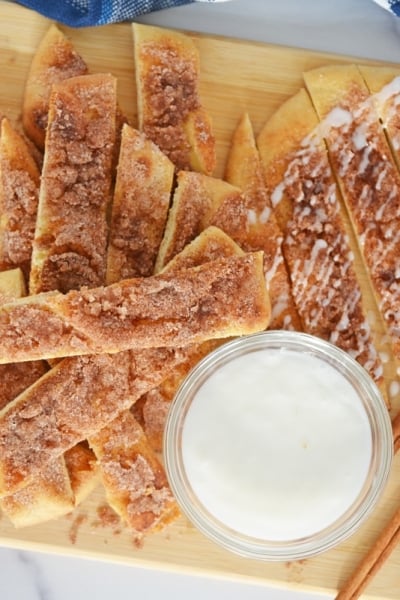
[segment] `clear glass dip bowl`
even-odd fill
[[[375,506],[386,484],[393,456],[392,430],[388,411],[377,387],[365,370],[349,355],[331,344],[313,336],[295,332],[269,331],[233,340],[223,345],[203,359],[188,375],[178,391],[169,411],[164,436],[164,453],[167,475],[173,492],[182,511],[199,531],[224,548],[242,556],[271,561],[299,560],[325,551],[342,542],[356,531]],[[307,392],[296,405],[303,384],[311,390],[323,383],[318,397],[324,398],[325,374],[334,375],[340,379],[332,392],[342,399],[342,385],[351,389],[350,409],[352,415],[338,431],[333,432],[333,445],[325,447],[326,433],[321,434],[318,441],[313,440],[319,429],[329,431],[330,421],[323,423],[325,412],[335,408],[331,398],[326,408],[310,404],[310,410],[302,418],[302,425],[307,429],[307,414],[321,418],[321,427],[310,424],[310,442],[306,440],[288,459],[295,467],[289,479],[302,472],[301,457],[316,444],[321,443],[325,450],[313,452],[321,472],[313,474],[313,461],[306,466],[305,486],[301,474],[295,487],[287,492],[275,488],[280,486],[279,464],[275,467],[278,457],[286,455],[286,446],[291,446],[297,433],[297,417],[293,418],[293,410],[302,412],[302,403],[307,404]],[[252,420],[252,399],[259,394],[252,386],[257,377],[252,370],[260,359],[266,399],[274,397],[269,393],[269,381],[276,377],[275,359],[297,367],[289,369],[281,386],[294,391],[295,403],[288,397],[287,418],[295,424],[291,431],[275,436],[273,429],[267,429],[272,418],[259,417],[257,404],[250,430],[243,425],[245,439],[241,441],[242,416]],[[349,460],[338,462],[339,485],[325,498],[319,481],[326,471],[330,477],[331,463],[346,444],[350,444]],[[354,427],[354,449],[365,463],[361,470],[352,468],[352,430],[347,431],[347,421]],[[317,522],[303,532],[302,508],[308,516],[321,513],[322,527]],[[357,489],[342,494],[341,463],[348,471],[344,476],[345,485],[361,477]],[[336,496],[340,507],[330,522],[330,498]],[[259,452],[267,438],[272,445],[276,441],[278,447],[268,447],[267,453]],[[227,493],[229,501],[219,503],[219,483],[223,486],[222,496]],[[234,407],[235,390],[245,381],[244,388],[237,395],[238,407]],[[316,360],[317,368],[308,373],[303,367]],[[269,472],[275,470],[277,484],[268,482]],[[369,449],[366,459],[361,450],[364,439]],[[267,482],[258,483],[258,477],[268,471]],[[230,440],[230,424],[239,415]],[[223,412],[228,404],[233,406],[233,415]],[[285,405],[280,398],[279,411],[285,416]],[[271,535],[268,528],[273,527],[280,522],[278,529]],[[272,411],[279,405],[270,400]],[[287,515],[282,509],[288,502]],[[254,483],[248,473],[256,475]],[[318,381],[317,371],[324,376]],[[245,464],[239,466],[242,456]],[[272,502],[276,494],[279,501]]]

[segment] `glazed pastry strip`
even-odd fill
[[[297,309],[293,300],[290,281],[282,250],[283,234],[278,224],[270,202],[264,180],[261,162],[249,116],[246,112],[241,118],[233,136],[225,170],[225,180],[242,190],[243,196],[232,201],[223,202],[211,222],[222,229],[245,251],[263,250],[264,254],[264,269],[266,282],[269,292],[272,310],[270,329],[288,329],[301,330],[302,326]]]
[[[319,122],[310,100],[304,89],[283,104],[265,125],[258,138],[258,146],[260,151],[268,193],[284,237],[283,252],[289,268],[295,302],[306,332],[328,340],[348,352],[360,362],[378,383],[382,383],[383,371],[381,362],[374,346],[362,301],[361,290],[355,271],[353,254],[350,247],[339,195],[331,169],[324,143],[318,132]]]
[[[399,261],[400,247],[400,176],[381,126],[372,97],[358,69],[351,65],[319,69],[305,73],[305,81],[321,121],[320,130],[326,141],[333,166],[355,231],[366,268],[369,273],[378,306],[390,335],[395,356],[400,358],[400,315],[398,309],[400,294]]]

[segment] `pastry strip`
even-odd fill
[[[358,68],[369,90],[374,107],[385,131],[398,167],[400,166],[400,118],[398,108],[400,97],[400,69],[395,67],[382,67],[363,65],[359,65]]]
[[[143,430],[129,411],[126,411],[95,435],[90,437],[89,442],[95,453],[99,462],[103,483],[105,487],[107,500],[110,505],[121,517],[125,525],[138,534],[142,534],[148,531],[157,531],[177,517],[179,513],[177,505],[171,491],[163,468],[149,444]]]
[[[131,410],[143,428],[151,446],[156,452],[161,452],[165,421],[170,404],[180,384],[191,369],[205,356],[219,345],[224,340],[209,340],[194,347],[183,362],[176,366],[170,376],[159,385],[140,398],[133,406]],[[235,255],[242,256],[243,252],[238,245],[221,230],[211,226],[206,229],[169,262],[163,271],[170,273],[202,264],[220,257],[227,257]]]
[[[30,294],[57,289],[64,292],[86,285],[95,286],[103,284],[105,277],[105,258],[108,230],[106,213],[111,200],[114,156],[116,137],[116,80],[110,75],[96,74],[71,78],[53,86],[49,106],[45,153],[41,181],[37,224],[33,246],[30,285]]]
[[[168,346],[180,346],[204,341],[208,339],[253,333],[266,328],[270,318],[270,305],[264,282],[262,252],[218,260],[174,274],[162,274],[152,277],[126,280],[109,286],[88,290],[72,291],[65,295],[55,292],[44,293],[3,305],[0,309],[0,363],[66,356],[101,353],[114,353],[124,350]]]
[[[50,461],[38,475],[35,481],[19,492],[0,500],[0,506],[2,510],[16,527],[21,527],[58,517],[72,510],[74,503],[74,497],[63,457],[59,457],[54,460]],[[0,365],[0,410],[42,376],[47,370],[45,361],[24,362]],[[6,296],[10,299],[25,295],[26,291],[23,275],[20,269],[14,269],[0,273],[0,295],[3,300]]]
[[[37,478],[24,488],[11,495],[5,497],[0,500],[0,506],[16,528],[34,525],[49,520],[58,518],[72,511],[74,507],[74,495],[70,483],[69,474],[62,456],[43,465]]]
[[[182,359],[182,350],[157,348],[133,352],[126,352],[115,355],[102,354],[97,356],[68,358],[60,362],[31,386],[0,411],[0,496],[6,496],[26,486],[42,469],[47,463],[103,428],[122,411],[129,408],[140,396],[159,384]]]
[[[38,203],[40,173],[36,164],[30,153],[26,143],[13,127],[7,118],[3,118],[1,122],[0,141],[0,271],[19,267],[23,271],[26,282],[28,282],[31,263],[32,244],[35,228]]]
[[[378,118],[372,98],[358,69],[354,65],[326,67],[305,73],[305,81],[321,121],[321,131],[327,144],[332,164],[343,194],[365,264],[370,277],[380,311],[391,339],[395,357],[400,358],[400,315],[398,309],[400,297],[400,176]]]
[[[229,234],[244,251],[262,250],[264,254],[264,271],[272,308],[270,329],[287,329],[302,330],[301,322],[292,295],[289,277],[282,251],[283,235],[276,220],[265,185],[259,153],[255,142],[253,130],[249,116],[246,112],[241,118],[233,135],[227,161],[225,172],[225,180],[242,190],[244,196],[235,201],[222,203],[212,221],[216,225]]]
[[[47,371],[46,364],[44,361],[30,361],[22,363],[9,363],[0,365],[0,410],[22,392]],[[18,268],[0,272],[0,304],[24,296],[26,292],[24,278],[21,270]]]
[[[170,160],[164,155],[154,143],[147,139],[145,135],[126,125],[122,129],[121,143],[113,202],[107,258],[107,267],[106,282],[110,284],[123,279],[141,276],[153,275],[155,261],[166,223],[174,174],[174,167]]]
[[[174,173],[174,166],[158,147],[143,134],[125,125],[122,132],[116,184],[113,201],[108,251],[106,280],[109,284],[127,277],[152,275],[167,216]],[[129,410],[124,410],[109,424],[88,440],[96,457],[100,476],[109,505],[114,509],[124,523],[139,536],[146,532],[160,528],[179,514],[167,482],[163,468],[155,456],[143,431]],[[192,355],[188,348],[187,355]]]
[[[362,303],[361,290],[355,274],[354,262],[341,210],[340,198],[330,166],[324,143],[319,134],[317,117],[306,91],[302,90],[280,107],[265,125],[258,138],[258,142],[268,193],[280,226],[285,236],[283,248],[285,258],[289,268],[293,294],[304,328],[306,332],[328,340],[350,353],[363,365],[377,382],[382,382],[382,365],[373,344],[368,324]]]
[[[177,175],[177,186],[175,190],[163,238],[159,250],[155,267],[156,273],[162,269],[196,237],[207,227],[212,224],[212,220],[219,207],[223,202],[230,203],[241,197],[241,191],[237,188],[222,180],[204,175],[199,173],[182,171]]]
[[[88,68],[82,57],[76,51],[72,43],[55,24],[52,24],[43,37],[34,54],[26,81],[24,93],[22,116],[23,125],[27,135],[40,149],[44,149],[50,94],[52,85],[71,77],[87,74]]]
[[[170,159],[178,169],[192,170],[211,175],[216,165],[215,139],[213,135],[211,120],[201,102],[199,91],[200,68],[198,51],[190,37],[175,31],[133,23],[133,27],[139,127]]]
[[[78,506],[93,490],[100,482],[100,474],[97,460],[93,452],[88,446],[86,442],[81,442],[71,448],[64,453],[64,459],[73,495],[74,506]]]

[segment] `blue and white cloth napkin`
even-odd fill
[[[167,8],[179,6],[192,3],[197,1],[208,2],[219,2],[228,0],[16,0],[21,4],[38,12],[49,18],[72,27],[81,27],[101,25],[130,20],[140,15],[151,12]]]
[[[393,13],[394,15],[399,16],[400,16],[400,1],[398,0],[373,0],[379,5]]]

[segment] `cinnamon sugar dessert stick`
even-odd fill
[[[199,84],[200,68],[198,51],[190,37],[180,32],[133,23],[139,127],[170,159],[178,169],[192,170],[211,175],[216,165],[215,141],[210,117],[202,105],[199,93]]]
[[[151,277],[126,280],[106,287],[70,292],[64,295],[56,292],[43,293],[3,305],[0,309],[0,363],[76,355],[117,352],[124,350],[168,346],[181,346],[204,341],[210,338],[221,338],[255,332],[267,328],[270,317],[270,304],[264,281],[262,252],[217,260],[174,274],[161,274]]]
[[[211,222],[222,229],[245,251],[263,250],[264,254],[264,268],[266,281],[270,295],[272,311],[270,329],[289,329],[302,330],[302,325],[292,295],[290,280],[282,251],[283,234],[279,227],[268,196],[263,176],[261,161],[254,137],[252,125],[248,114],[244,112],[233,135],[225,169],[225,180],[242,190],[243,196],[232,201],[223,202]]]
[[[284,236],[283,252],[289,268],[293,294],[305,331],[326,339],[352,354],[366,369],[378,384],[382,382],[383,371],[381,362],[374,345],[362,300],[361,289],[356,276],[353,253],[351,249],[340,202],[340,197],[330,165],[324,143],[318,131],[319,121],[306,91],[302,89],[279,108],[264,126],[258,137],[258,142],[268,194]]]
[[[44,465],[35,480],[29,485],[13,494],[0,499],[0,507],[11,521],[15,527],[19,528],[37,524],[49,520],[58,518],[72,511],[74,507],[74,496],[65,462],[62,456]]]
[[[88,68],[85,62],[75,49],[72,43],[56,25],[52,24],[43,37],[33,57],[25,85],[22,115],[23,124],[25,131],[29,137],[40,149],[44,149],[45,138],[48,118],[49,99],[52,85],[71,77],[87,74]]]
[[[174,167],[167,157],[143,134],[125,125],[122,132],[117,178],[113,202],[108,251],[106,281],[110,283],[134,275],[148,276],[152,275],[160,241],[162,237],[168,210]],[[146,532],[159,529],[179,514],[167,482],[164,470],[152,451],[150,444],[139,424],[129,410],[124,410],[110,423],[88,439],[96,459],[108,502],[124,523],[139,536]],[[187,354],[191,357],[191,351],[188,347]]]
[[[95,453],[99,462],[102,479],[106,492],[106,497],[110,505],[121,517],[125,525],[138,534],[157,531],[177,517],[179,512],[176,502],[169,487],[164,469],[149,444],[143,430],[129,411],[125,411],[109,424],[95,435],[89,438],[89,442]]]
[[[92,450],[88,447],[87,442],[80,442],[65,452],[63,456],[73,495],[74,506],[78,506],[92,491],[100,482],[100,474],[97,460]]]
[[[371,95],[371,100],[378,116],[386,133],[393,155],[398,167],[400,167],[400,118],[398,108],[400,97],[400,69],[396,66],[378,66],[358,65],[357,67],[361,73]]]
[[[37,224],[33,246],[32,270],[30,276],[30,294],[56,289],[64,292],[85,285],[97,286],[104,283],[105,273],[105,253],[108,233],[107,212],[111,200],[114,156],[116,137],[116,79],[110,75],[96,74],[70,78],[53,86],[50,97],[44,161],[41,179]]]
[[[186,355],[178,348],[156,348],[141,351],[120,353],[116,355],[105,354],[87,357],[76,357],[64,359],[0,411],[0,497],[8,495],[28,485],[47,463],[103,428],[122,411],[129,408],[140,396],[159,384]]]
[[[304,74],[305,81],[322,124],[321,129],[327,144],[333,168],[336,174],[357,238],[360,250],[374,290],[378,306],[391,339],[394,355],[400,358],[400,314],[398,310],[400,287],[398,260],[400,249],[400,174],[394,161],[369,91],[357,67],[353,65],[341,65],[317,69]]]
[[[122,129],[121,143],[112,209],[110,232],[107,254],[107,269],[106,280],[108,284],[127,278],[152,275],[157,254],[166,223],[174,174],[174,166],[161,150],[142,133],[126,125]]]
[[[23,271],[26,282],[28,282],[31,262],[32,244],[35,228],[38,204],[40,172],[25,142],[6,117],[1,121],[0,140],[0,271],[19,267]]]
[[[72,510],[74,505],[73,498],[73,493],[63,457],[61,456],[47,463],[34,481],[23,490],[0,500],[0,506],[2,510],[16,527],[22,527],[58,517]],[[44,361],[29,361],[22,363],[11,363],[0,365],[0,410],[41,377],[48,370]],[[9,299],[24,296],[26,291],[23,275],[21,269],[0,272],[0,297]]]
[[[169,376],[158,386],[152,389],[138,400],[131,409],[135,417],[142,426],[152,448],[157,452],[161,452],[165,421],[170,404],[180,384],[191,369],[205,356],[219,345],[224,340],[209,340],[192,348],[183,362],[176,366]],[[240,247],[220,229],[210,226],[189,244],[166,265],[163,272],[178,272],[182,269],[199,265],[222,256],[226,257],[236,255],[240,256],[244,254]]]
[[[155,267],[156,273],[161,270],[197,236],[207,227],[212,224],[213,217],[222,203],[230,204],[242,197],[241,190],[220,179],[193,172],[182,171],[177,174],[177,186],[175,190],[163,238],[159,250]]]
[[[371,580],[383,565],[397,545],[400,544],[400,508],[398,508],[370,550],[344,585],[334,600],[357,600],[366,588]]]
[[[0,365],[0,410],[47,371],[47,367],[44,361],[29,361],[22,363],[9,363]],[[0,272],[0,304],[24,296],[26,292],[24,278],[21,270],[18,268]]]

